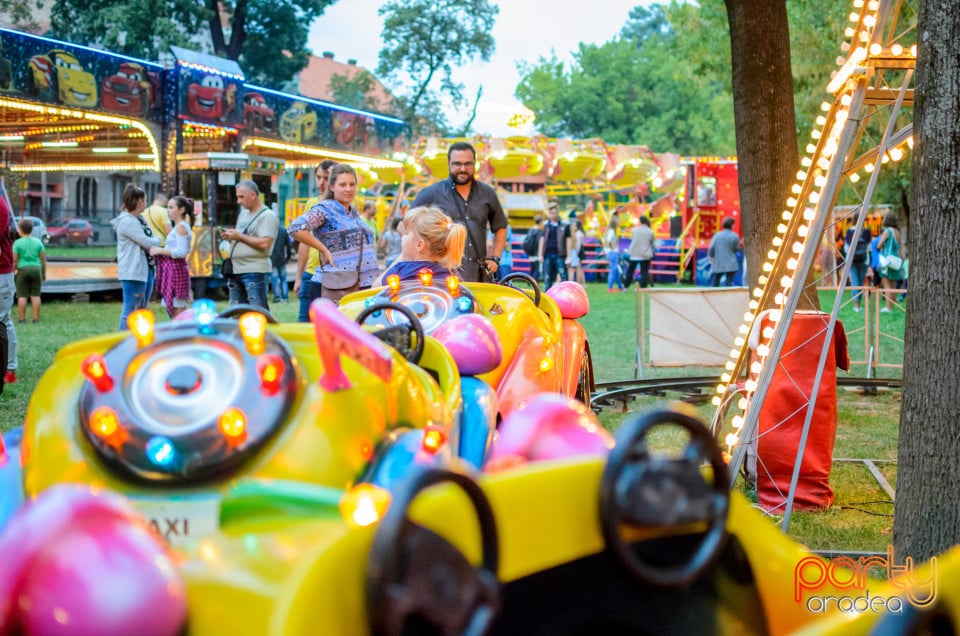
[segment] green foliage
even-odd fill
[[[554,55],[550,59],[541,58],[536,65],[521,65],[522,79],[515,95],[535,112],[541,132],[553,136],[600,137],[609,143],[644,144],[661,151],[672,151],[684,154],[733,154],[735,146],[730,92],[729,47],[725,17],[722,11],[675,3],[634,8],[619,38],[602,45],[581,44],[568,67]],[[691,32],[703,33],[704,37],[691,38],[684,35]]]
[[[333,74],[330,79],[329,86],[334,102],[341,105],[355,108],[382,112],[386,105],[381,103],[372,93],[376,85],[376,81],[372,74],[364,69],[352,75],[342,74]]]
[[[809,135],[815,124],[815,119],[820,113],[820,103],[833,101],[833,96],[826,93],[826,85],[830,81],[832,71],[838,68],[836,62],[837,56],[845,56],[840,47],[845,39],[844,30],[849,24],[848,17],[850,5],[844,2],[787,2],[787,8],[790,32],[791,62],[794,86],[797,133],[801,150],[808,143]]]
[[[307,47],[310,24],[337,0],[238,0],[234,3],[212,0],[205,0],[209,8],[218,4],[231,16],[231,41],[217,53],[239,61],[249,82],[277,89],[282,88],[285,82],[306,67],[310,53]],[[220,20],[210,20],[215,46],[217,41],[216,29],[220,27]],[[238,30],[245,35],[238,41]]]
[[[476,59],[488,61],[496,45],[491,34],[499,8],[486,0],[390,0],[378,10],[379,15],[384,16],[383,47],[380,52],[377,73],[398,88],[399,101],[416,134],[424,133],[424,128],[444,128],[443,118],[436,119],[435,105],[443,101],[460,105],[464,104],[463,85],[453,79],[454,69]],[[432,88],[439,82],[439,89]]]
[[[195,48],[197,44],[191,44],[191,36],[202,29],[208,13],[203,5],[187,0],[56,0],[51,9],[51,33],[61,39],[93,45],[136,57],[155,60],[172,45]]]
[[[51,31],[59,38],[99,46],[125,54],[152,60],[159,59],[173,45],[210,52],[239,62],[249,82],[278,89],[306,65],[309,53],[306,47],[309,26],[334,0],[238,0],[234,2],[177,0],[56,0],[51,11]],[[227,17],[228,27],[224,28],[221,17]],[[225,31],[229,33],[229,40],[225,39]]]
[[[43,0],[0,0],[0,14],[3,14],[8,21],[10,26],[16,29],[28,31],[37,31],[40,27],[39,23],[35,19],[41,12],[43,8]]]

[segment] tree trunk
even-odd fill
[[[766,259],[799,164],[790,57],[789,26],[785,2],[781,0],[725,0],[730,28],[732,75],[741,212],[749,287],[756,287],[762,264]]]
[[[957,300],[960,295],[960,257],[956,256],[956,242],[960,232],[960,216],[956,211],[960,195],[960,125],[956,109],[960,98],[960,61],[956,53],[956,42],[960,41],[960,15],[950,0],[920,0],[918,15],[918,54],[915,90],[913,188],[909,242],[910,254],[910,276],[904,350],[904,384],[898,447],[898,474],[893,539],[899,563],[906,555],[922,561],[960,542],[960,460],[960,436],[957,432],[960,416],[960,341],[958,337]]]

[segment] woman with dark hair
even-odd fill
[[[338,164],[330,170],[327,197],[289,224],[288,233],[292,238],[319,251],[320,262],[311,281],[322,286],[322,296],[336,302],[348,292],[372,286],[379,271],[373,232],[360,216],[352,203],[357,191],[357,174],[349,164]],[[298,272],[305,264],[306,252],[301,250],[298,254]]]
[[[186,259],[191,249],[192,241],[192,227],[195,223],[194,206],[193,200],[182,196],[176,196],[168,200],[167,209],[172,228],[165,240],[165,247],[154,247],[150,249],[150,255],[156,257],[158,270],[158,291],[164,302],[168,315],[174,318],[185,310],[190,300],[190,277]]]
[[[884,229],[877,244],[877,249],[881,256],[879,274],[881,278],[881,285],[884,290],[885,305],[879,312],[888,313],[893,308],[897,290],[904,279],[903,261],[900,255],[900,233],[896,213],[888,211],[883,220]]]
[[[121,196],[121,213],[110,222],[117,236],[117,258],[118,278],[121,283],[123,303],[119,323],[119,330],[128,330],[127,321],[129,315],[138,309],[146,308],[148,299],[146,295],[149,267],[147,253],[152,247],[159,246],[160,240],[153,233],[140,216],[146,205],[146,196],[143,189],[131,183],[125,187]]]

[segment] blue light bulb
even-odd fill
[[[155,436],[148,441],[145,448],[148,459],[159,467],[167,467],[171,465],[175,459],[176,453],[174,445],[168,438],[161,436]]]
[[[472,303],[471,299],[465,296],[461,296],[457,301],[457,306],[458,310],[462,313],[466,313],[470,311],[472,307]]]
[[[215,302],[210,299],[199,299],[193,303],[194,319],[197,325],[199,326],[202,333],[207,333],[210,329],[211,324],[217,316],[217,311]]]

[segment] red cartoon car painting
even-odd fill
[[[104,109],[125,114],[145,116],[150,110],[158,106],[160,95],[159,80],[156,74],[147,72],[142,65],[135,63],[126,63],[121,63],[116,73],[103,79],[101,86],[102,102]]]
[[[222,119],[224,115],[224,83],[221,77],[213,75],[205,75],[199,84],[195,83],[189,85],[187,91],[187,110],[191,116],[204,119]]]
[[[245,92],[243,106],[244,126],[245,130],[250,133],[254,133],[275,132],[277,128],[275,112],[272,108],[270,108],[261,94],[255,91]]]

